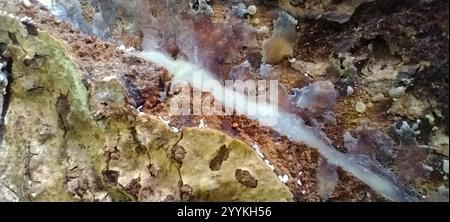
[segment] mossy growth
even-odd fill
[[[356,77],[358,70],[353,63],[354,62],[354,58],[348,55],[339,53],[336,58],[333,54],[329,58],[329,64],[330,64],[327,70],[327,72],[335,75],[339,78],[339,82],[343,83],[346,85],[354,85],[355,83]]]

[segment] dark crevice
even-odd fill
[[[186,151],[182,146],[176,145],[171,149],[171,155],[172,159],[176,161],[177,163],[182,164],[183,160],[184,159],[186,154]]]
[[[32,152],[31,153],[31,148],[28,144],[25,151],[24,167],[25,173],[24,171],[24,176],[28,181],[26,182],[31,182],[30,184],[26,183],[23,185],[26,189],[25,188],[26,191],[24,196],[28,198],[28,202],[32,200],[31,193],[32,186],[37,183],[38,184],[42,182],[40,181],[34,180],[33,177],[32,173],[32,169],[30,169],[31,162],[33,157],[38,155]]]
[[[140,96],[143,94],[142,90],[138,88],[138,86],[134,83],[138,80],[137,79],[135,75],[127,74],[123,79],[123,83],[125,86],[125,88],[132,99],[132,101],[130,101],[135,109],[145,104],[145,100]]]
[[[102,173],[103,177],[103,181],[107,183],[107,184],[111,184],[112,186],[116,186],[118,183],[118,179],[120,175],[120,173],[119,171],[111,170],[103,170]]]
[[[220,170],[221,166],[224,161],[228,159],[230,151],[229,150],[226,146],[227,145],[222,145],[217,151],[214,157],[210,160],[209,167],[211,171],[216,171]]]
[[[178,166],[177,164],[177,168],[179,179],[178,187],[180,191],[180,198],[183,202],[183,199],[187,199],[187,198],[192,196],[192,192],[187,192],[186,194],[186,188],[189,188],[185,186],[184,185],[183,178],[181,173],[181,169],[182,163],[180,165],[180,162]],[[183,140],[184,134],[182,130],[180,133],[180,137],[176,143],[175,143],[174,147],[180,145],[178,145],[181,140]],[[191,195],[186,195],[187,193]]]
[[[256,188],[258,184],[258,180],[253,177],[247,170],[237,169],[235,172],[235,177],[237,181],[243,185],[248,188]]]
[[[68,90],[65,94],[61,92],[57,99],[57,101],[55,105],[56,109],[59,119],[59,124],[60,128],[64,131],[64,138],[69,130],[71,130],[71,127],[69,119],[69,115],[71,111],[71,107],[69,99],[68,100],[69,95],[69,91]]]
[[[19,45],[19,43],[16,37],[15,33],[8,32],[8,36],[14,45]]]
[[[7,83],[5,87],[5,94],[0,96],[3,96],[2,113],[1,111],[0,122],[0,145],[2,144],[5,129],[4,122],[4,118],[6,115],[8,111],[9,106],[11,99],[11,86],[13,82],[12,73],[12,66],[13,62],[12,58],[8,58],[0,57],[0,61],[6,61],[6,66],[2,68],[1,68],[0,72],[5,73],[7,78]]]
[[[31,35],[36,36],[38,35],[38,29],[35,25],[28,21],[23,21],[22,23],[25,27],[27,31],[27,33]]]
[[[138,154],[143,155],[147,154],[147,150],[145,146],[141,143],[140,142],[138,138],[136,127],[132,126],[134,127],[130,127],[130,129],[129,129],[133,139],[134,143],[136,143],[137,146],[136,146],[135,150]]]

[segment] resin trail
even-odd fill
[[[408,195],[403,187],[396,182],[395,177],[386,170],[380,168],[369,161],[350,155],[342,153],[333,148],[333,147],[323,135],[316,130],[304,124],[303,120],[294,114],[282,111],[270,104],[263,103],[259,104],[254,101],[246,101],[244,97],[228,98],[224,98],[216,93],[221,91],[213,91],[212,93],[218,100],[224,104],[235,104],[234,109],[239,112],[244,113],[246,107],[253,106],[258,110],[257,114],[249,117],[259,122],[264,125],[269,125],[279,133],[288,137],[289,139],[298,143],[303,143],[318,150],[318,152],[322,155],[332,164],[339,166],[369,186],[375,191],[387,198],[393,201],[415,201],[415,198]],[[200,74],[202,81],[217,80],[214,76],[206,70],[194,64],[180,60],[175,60],[163,53],[155,51],[137,52],[135,55],[139,57],[166,68],[170,74],[174,76],[174,80],[182,80],[193,83],[193,73]],[[267,114],[276,114],[276,123],[268,122]],[[225,92],[232,89],[224,88]]]

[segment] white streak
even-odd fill
[[[275,168],[270,162],[269,160],[265,159],[264,160],[264,161],[267,167],[273,171]]]
[[[30,8],[32,5],[32,3],[28,0],[22,0],[23,5],[27,8]]]
[[[39,4],[40,3],[48,9],[50,9],[53,5],[53,1],[51,0],[38,0]]]
[[[120,45],[118,48],[119,50],[123,51],[127,48],[123,45]]]
[[[287,175],[282,175],[284,176],[279,175],[278,178],[280,181],[280,182],[285,183],[287,183],[289,180],[289,176]]]
[[[200,123],[198,127],[201,128],[206,128],[207,126],[202,118],[200,121]]]
[[[160,116],[158,116],[158,120],[159,118],[166,126],[171,127],[169,126],[170,120],[166,120],[164,119]]]
[[[319,153],[327,159],[329,163],[340,167],[365,183],[380,194],[393,201],[414,201],[415,199],[407,194],[402,186],[397,183],[393,177],[380,170],[368,165],[367,161],[359,159],[354,156],[342,153],[333,148],[329,141],[316,130],[304,124],[303,120],[297,116],[293,114],[279,110],[271,104],[263,103],[256,103],[255,101],[244,102],[242,106],[236,105],[235,110],[244,113],[248,106],[256,106],[257,110],[265,111],[265,113],[259,113],[253,116],[247,116],[250,118],[258,121],[263,125],[271,125],[277,132],[286,136],[293,141],[304,144],[317,149]],[[167,69],[174,77],[174,79],[192,82],[192,74],[199,73],[203,81],[215,80],[215,76],[198,66],[188,62],[180,60],[174,60],[170,57],[162,53],[154,51],[135,53],[135,55],[149,61],[160,65]],[[215,95],[222,91],[216,90],[214,95],[218,101],[224,104],[234,104],[226,100],[233,100],[233,98],[224,98],[220,95]],[[271,113],[276,115],[276,124],[273,125],[272,118],[267,119],[267,113]],[[230,90],[225,88],[224,93]],[[239,97],[235,100],[245,99]]]
[[[107,76],[103,78],[104,83],[105,82],[108,82],[114,79],[117,79],[117,76],[113,75],[111,76]]]
[[[258,145],[259,144],[253,143],[252,146],[255,150],[260,158],[264,158],[264,156],[261,152]]]

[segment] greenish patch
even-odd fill
[[[108,193],[113,201],[120,202],[125,202],[136,201],[134,197],[125,191],[123,188],[119,187],[113,187],[111,188],[110,188]]]
[[[354,85],[356,79],[357,69],[354,65],[353,62],[354,58],[348,55],[344,54],[338,54],[337,58],[331,55],[329,59],[330,64],[327,71],[330,73],[337,75],[339,77],[339,81],[347,85]]]

